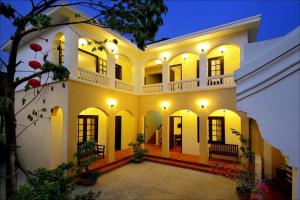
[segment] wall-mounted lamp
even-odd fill
[[[108,49],[113,53],[117,50],[117,45],[116,44],[112,42],[108,42],[107,45]]]
[[[209,44],[207,43],[201,43],[197,46],[198,52],[199,50],[202,54],[203,53],[208,50],[209,46]]]
[[[171,55],[170,52],[163,52],[160,57],[164,60],[167,60],[170,56]]]
[[[188,57],[188,54],[184,53],[183,55],[182,53],[182,57],[185,61]]]
[[[115,99],[108,99],[108,101],[107,102],[110,107],[113,108],[116,104],[117,103]]]
[[[208,101],[203,99],[204,100],[199,100],[198,105],[199,103],[199,105],[202,109],[206,107],[208,105]]]
[[[158,65],[162,64],[162,61],[160,60],[155,60],[155,63]]]
[[[79,40],[78,41],[80,45],[84,46],[88,44],[87,40],[83,38],[79,38]]]
[[[225,46],[221,46],[218,48],[221,53],[223,54],[225,52],[226,48]]]
[[[165,101],[161,103],[161,107],[165,110],[169,107],[169,102]]]

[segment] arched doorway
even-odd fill
[[[151,154],[156,155],[161,155],[162,141],[162,115],[160,112],[154,111],[148,111],[144,116],[144,128],[145,144],[146,150],[147,148],[149,152],[147,153]]]
[[[133,67],[132,63],[126,56],[122,55],[116,55],[115,58],[116,61],[115,66],[116,66],[115,73],[115,78],[119,80],[121,80],[128,83],[133,83]]]
[[[129,148],[129,143],[134,142],[135,142],[136,138],[136,134],[134,131],[134,119],[131,113],[126,110],[121,110],[116,114],[115,121],[115,150],[117,151],[127,149]]]
[[[162,64],[161,60],[157,59],[158,60],[152,60],[146,63],[145,67],[144,68],[144,85],[146,85],[162,83]]]
[[[77,145],[79,145],[84,142],[88,141],[95,140],[97,144],[104,145],[106,146],[107,125],[107,116],[105,112],[100,109],[93,107],[89,107],[79,113],[78,118],[77,141]]]
[[[58,165],[62,164],[63,160],[63,134],[63,112],[61,108],[59,107],[53,107],[55,108],[51,109],[51,122],[50,141],[50,168],[53,169],[57,167]]]
[[[198,155],[199,155],[199,118],[196,113],[193,112],[189,110],[180,110],[175,112],[170,115],[169,124],[169,131],[170,151],[187,154]]]
[[[225,109],[221,109],[214,111],[209,115],[208,120],[208,133],[207,131],[208,137],[208,142],[211,143],[230,144],[234,144],[239,146],[240,148],[241,144],[239,140],[239,137],[235,135],[232,133],[232,129],[234,129],[239,132],[241,132],[241,120],[240,116],[236,113],[232,111]]]

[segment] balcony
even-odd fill
[[[110,78],[106,76],[90,70],[81,68],[78,68],[78,80],[88,83],[96,84],[96,85],[104,87],[108,87],[111,88],[110,84]],[[131,84],[121,80],[115,79],[113,88],[120,90],[122,90],[128,92],[134,92],[135,88],[134,85]]]
[[[235,87],[235,83],[234,78],[232,74],[227,74],[225,75],[209,77],[206,78],[206,81],[201,82],[200,79],[194,79],[177,81],[165,83],[151,84],[142,86],[142,93],[145,94],[151,94],[167,92],[172,92],[193,91],[198,90],[209,89],[226,88]]]

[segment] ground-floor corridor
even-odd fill
[[[91,187],[79,187],[75,192],[87,192],[90,190],[102,192],[99,199],[148,199],[173,199],[171,200],[184,199],[188,200],[195,199],[228,199],[233,200],[238,198],[235,191],[235,186],[234,182],[223,177],[191,170],[170,166],[149,162],[146,161],[139,164],[131,163],[99,177],[97,184]]]

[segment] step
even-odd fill
[[[170,165],[178,167],[186,168],[188,169],[195,170],[207,173],[214,173],[214,166],[207,165],[199,163],[194,163],[187,161],[182,161],[174,159],[168,158],[164,158],[156,156],[150,156],[152,155],[146,157],[147,162],[148,161],[156,162],[158,163]]]
[[[115,161],[111,163],[109,163],[103,166],[99,167],[93,170],[101,172],[101,174],[104,174],[111,171],[124,165],[130,162],[131,162],[132,156],[130,156],[132,155],[128,156],[119,160]]]

